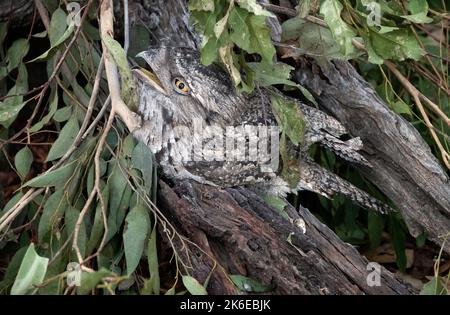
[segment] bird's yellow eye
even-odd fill
[[[175,89],[177,92],[185,95],[189,94],[190,90],[190,89],[185,81],[179,78],[175,78],[173,81],[173,86],[174,84]]]

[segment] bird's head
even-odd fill
[[[154,47],[140,53],[136,56],[143,58],[148,65],[147,69],[141,68],[133,70],[138,80],[140,97],[139,111],[147,120],[156,107],[160,107],[165,113],[165,118],[169,119],[174,123],[190,123],[193,118],[201,118],[208,122],[223,123],[229,123],[238,109],[242,99],[241,95],[237,92],[227,73],[215,65],[205,66],[201,64],[199,52],[190,48],[170,47]]]

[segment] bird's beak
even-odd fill
[[[132,71],[137,75],[144,81],[161,93],[167,96],[168,94],[167,92],[156,75],[150,71],[144,68],[140,67],[136,68],[135,67]]]
[[[147,83],[158,91],[167,96],[168,94],[161,82],[157,76],[157,74],[150,71],[146,69],[141,67],[136,67],[138,68],[133,69],[133,72],[138,75],[141,79]],[[154,58],[153,53],[154,55],[154,51],[150,50],[151,51],[143,51],[136,55],[136,57],[142,58],[147,62],[145,63],[150,64],[151,60]]]

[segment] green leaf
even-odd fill
[[[21,63],[18,69],[18,76],[16,80],[16,84],[8,91],[7,96],[11,96],[0,102],[0,124],[7,128],[9,127],[16,118],[21,109],[29,102],[32,98],[24,102],[22,94],[28,91],[28,74],[25,66]]]
[[[382,239],[382,234],[384,227],[383,221],[380,215],[372,211],[368,211],[368,234],[370,242],[370,248],[373,249],[377,248],[380,244]]]
[[[433,22],[433,19],[428,17],[426,12],[421,12],[416,14],[410,15],[403,15],[402,17],[414,23],[419,23],[417,24],[425,23],[429,23]]]
[[[390,221],[390,232],[392,239],[391,241],[396,255],[396,259],[397,265],[401,271],[404,271],[406,268],[407,261],[405,249],[406,236],[400,221],[400,219],[391,216]]]
[[[157,235],[156,231],[156,227],[154,227],[151,234],[148,242],[147,253],[148,262],[149,270],[151,276],[150,279],[150,283],[152,290],[155,294],[160,294],[160,284],[159,267],[157,249],[157,244],[156,239]]]
[[[270,64],[266,62],[252,62],[246,64],[255,72],[254,79],[263,86],[268,86],[278,84],[285,84],[291,86],[298,86],[294,81],[289,80],[291,71],[294,70],[294,67],[280,62]]]
[[[426,234],[419,234],[421,235],[417,236],[416,241],[416,246],[420,248],[421,248],[426,244],[426,240],[427,240]]]
[[[218,50],[220,46],[219,40],[215,37],[214,33],[214,29],[217,18],[220,11],[220,7],[216,7],[214,12],[210,14],[209,13],[201,14],[196,14],[194,15],[197,22],[197,28],[203,35],[201,50],[201,62],[205,65],[209,65],[214,62],[217,58],[218,54]],[[220,4],[223,5],[223,3]]]
[[[0,283],[0,294],[4,293],[5,288],[6,289],[14,283],[15,278],[17,274],[24,256],[28,248],[26,247],[22,247],[17,251],[9,262],[3,279]]]
[[[80,214],[80,210],[73,207],[69,205],[70,206],[66,207],[64,220],[66,225],[66,232],[69,237],[75,231],[75,226]],[[86,252],[87,240],[86,226],[84,222],[82,222],[79,231],[77,244],[81,254],[84,258]]]
[[[11,295],[21,295],[31,293],[36,290],[34,286],[41,284],[45,276],[48,264],[49,259],[44,257],[39,256],[36,252],[34,248],[34,244],[32,242],[28,248],[23,259],[14,283],[11,290]]]
[[[55,45],[58,41],[64,34],[66,30],[68,25],[67,22],[67,16],[65,12],[61,8],[57,8],[53,13],[51,18],[49,30],[49,34],[50,46],[51,46]]]
[[[272,291],[272,288],[268,286],[263,285],[259,282],[253,279],[244,276],[238,275],[230,275],[230,277],[233,282],[241,291],[248,292],[261,293],[268,292]]]
[[[265,202],[266,203],[273,208],[278,211],[278,213],[286,219],[289,220],[289,216],[284,210],[285,207],[288,203],[283,199],[275,195],[267,193],[264,193],[262,196]]]
[[[425,0],[411,0],[407,2],[407,7],[411,15],[403,15],[402,17],[414,23],[430,23],[434,20],[428,17],[427,18],[428,9],[429,11],[428,2]]]
[[[54,115],[53,118],[56,122],[62,122],[66,121],[71,117],[72,111],[72,106],[66,106],[57,110]]]
[[[188,2],[188,6],[189,10],[194,11],[209,11],[213,12],[215,8],[214,1],[215,0],[191,0]]]
[[[26,177],[30,169],[31,165],[33,161],[33,155],[30,149],[26,146],[23,148],[16,154],[15,159],[15,166],[19,174],[22,178]]]
[[[430,281],[423,285],[422,289],[420,293],[422,295],[447,295],[449,294],[448,290],[445,285],[445,282],[442,281],[441,277],[433,277]]]
[[[107,35],[101,38],[112,56],[119,69],[121,81],[121,87],[122,97],[124,101],[128,106],[132,107],[136,106],[137,102],[137,97],[134,77],[133,76],[129,65],[127,59],[125,52],[120,43],[114,40],[111,36]]]
[[[68,177],[72,175],[78,162],[75,160],[63,166],[44,174],[38,176],[30,180],[24,184],[24,186],[35,187],[42,187],[57,186],[62,185],[66,183]]]
[[[134,271],[139,263],[143,253],[145,241],[149,232],[150,220],[147,209],[141,205],[136,205],[128,214],[126,218],[126,226],[123,234],[123,238],[126,262],[127,270],[127,275],[130,276]]]
[[[101,205],[100,201],[97,205],[93,224],[87,244],[87,254],[90,255],[99,244],[104,232],[104,225]],[[109,186],[106,185],[103,189],[101,193],[104,201],[105,201],[105,209],[108,209],[109,193]]]
[[[64,126],[60,132],[58,137],[51,147],[47,157],[45,161],[52,161],[61,157],[67,152],[72,145],[79,131],[79,125],[76,114],[72,116],[69,120]]]
[[[396,114],[403,114],[412,115],[412,111],[410,107],[404,102],[400,100],[394,103],[389,103]]]
[[[153,179],[153,154],[149,148],[149,147],[145,145],[141,140],[135,147],[132,153],[132,166],[140,171],[143,177],[145,186],[148,190],[147,191],[151,190]]]
[[[112,272],[104,268],[102,268],[98,271],[94,272],[82,272],[81,277],[81,284],[77,289],[77,293],[80,294],[86,294],[94,290],[99,283],[104,278],[112,275]]]
[[[303,85],[298,84],[297,86],[300,90],[305,98],[315,105],[316,106],[318,106],[318,104],[314,97],[309,90],[302,86]]]
[[[0,213],[0,217],[1,216],[4,214],[14,206],[17,204],[17,203],[23,196],[24,195],[22,191],[19,191],[11,198],[10,199],[7,203],[3,209]]]
[[[230,27],[230,38],[236,45],[245,50],[249,50],[250,44],[250,38],[251,38],[249,29],[246,22],[247,17],[249,13],[245,10],[234,6],[229,15],[228,23]]]
[[[280,211],[284,210],[285,206],[287,205],[286,201],[279,197],[278,196],[266,193],[263,196],[264,201],[270,206]]]
[[[257,16],[271,17],[275,17],[275,15],[268,11],[262,8],[261,5],[256,2],[256,0],[236,0],[240,7],[247,10]]]
[[[116,225],[118,213],[122,198],[124,194],[125,190],[128,185],[127,179],[124,175],[117,162],[110,166],[112,170],[107,183],[109,187],[109,215],[108,219],[109,229],[109,233],[108,240],[117,232],[117,227]],[[114,226],[109,226],[112,224]]]
[[[49,59],[50,58],[55,55],[55,53],[59,50],[60,46],[64,44],[73,32],[74,30],[74,24],[71,24],[62,35],[58,40],[56,40],[54,44],[45,52],[39,56],[27,62],[27,63],[38,62],[44,61]]]
[[[193,295],[206,295],[208,294],[204,286],[201,284],[194,278],[190,276],[183,275],[182,277],[182,281],[187,290]]]
[[[216,37],[216,38],[220,38],[227,24],[230,11],[234,6],[234,0],[231,0],[231,1],[225,14],[218,22],[217,21],[214,27],[214,33]]]
[[[46,38],[47,36],[48,35],[46,30],[43,31],[32,35],[32,37],[39,38]]]
[[[304,134],[306,130],[306,125],[303,114],[300,109],[298,105],[295,101],[289,99],[277,93],[273,93],[271,96],[271,100],[272,108],[274,112],[276,119],[278,123],[282,129],[293,143],[297,145],[302,142]]]
[[[29,44],[28,40],[24,38],[20,38],[20,39],[15,40],[9,49],[8,48],[7,55],[8,64],[7,71],[9,72],[14,69],[18,67],[22,62],[23,57],[28,53],[29,49]]]
[[[271,39],[270,30],[267,26],[265,22],[265,16],[251,15],[247,19],[247,23],[250,33],[250,46],[246,50],[250,53],[259,53],[265,62],[271,63],[272,59],[276,52]]]
[[[44,205],[44,209],[39,222],[38,229],[38,236],[39,242],[42,242],[47,233],[52,229],[55,224],[59,223],[64,213],[65,209],[68,205],[66,198],[64,194],[64,189],[59,189],[50,196],[47,200]]]
[[[30,128],[30,132],[36,132],[42,129],[50,120],[56,112],[57,111],[58,101],[58,93],[55,92],[52,100],[49,105],[49,110],[48,112],[43,118]]]
[[[355,48],[352,43],[352,38],[356,35],[354,31],[341,19],[340,15],[343,7],[338,0],[325,0],[320,7],[320,12],[324,17],[325,21],[329,27],[334,37],[338,43],[340,47],[340,52],[345,56],[350,56],[355,53]]]
[[[396,30],[385,34],[381,34],[369,28],[369,37],[365,37],[366,45],[369,55],[369,61],[377,64],[381,64],[383,59],[390,59],[398,61],[402,61],[408,58],[418,60],[424,55],[424,52],[417,42],[417,41],[411,31],[406,29]]]
[[[428,1],[426,0],[408,0],[407,3],[407,7],[411,14],[426,13],[427,13],[429,8],[428,5]]]

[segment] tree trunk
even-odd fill
[[[360,136],[364,144],[363,154],[373,167],[356,166],[362,173],[392,200],[399,209],[412,235],[417,236],[423,233],[440,247],[444,243],[444,250],[450,254],[450,243],[444,241],[450,232],[450,191],[449,178],[417,130],[408,122],[389,108],[369,85],[363,80],[350,63],[343,61],[335,61],[321,67],[316,64],[304,65],[295,72],[295,79],[310,90],[323,108],[337,118],[350,132],[352,136]]]
[[[369,286],[366,279],[371,276],[372,269],[366,270],[368,262],[354,247],[341,241],[331,230],[310,213],[308,209],[302,208],[297,212],[290,204],[285,207],[290,219],[283,217],[280,212],[269,206],[255,193],[243,187],[222,190],[212,187],[186,181],[179,182],[173,189],[160,180],[159,199],[161,208],[166,211],[179,232],[185,235],[209,255],[203,254],[194,248],[190,256],[192,267],[191,274],[202,283],[208,276],[213,266],[212,261],[208,256],[212,257],[219,265],[211,278],[208,290],[210,294],[222,294],[235,293],[236,289],[225,274],[238,274],[257,280],[262,284],[273,289],[273,294],[409,294],[415,292],[403,284],[390,272],[381,266],[379,286]]]

